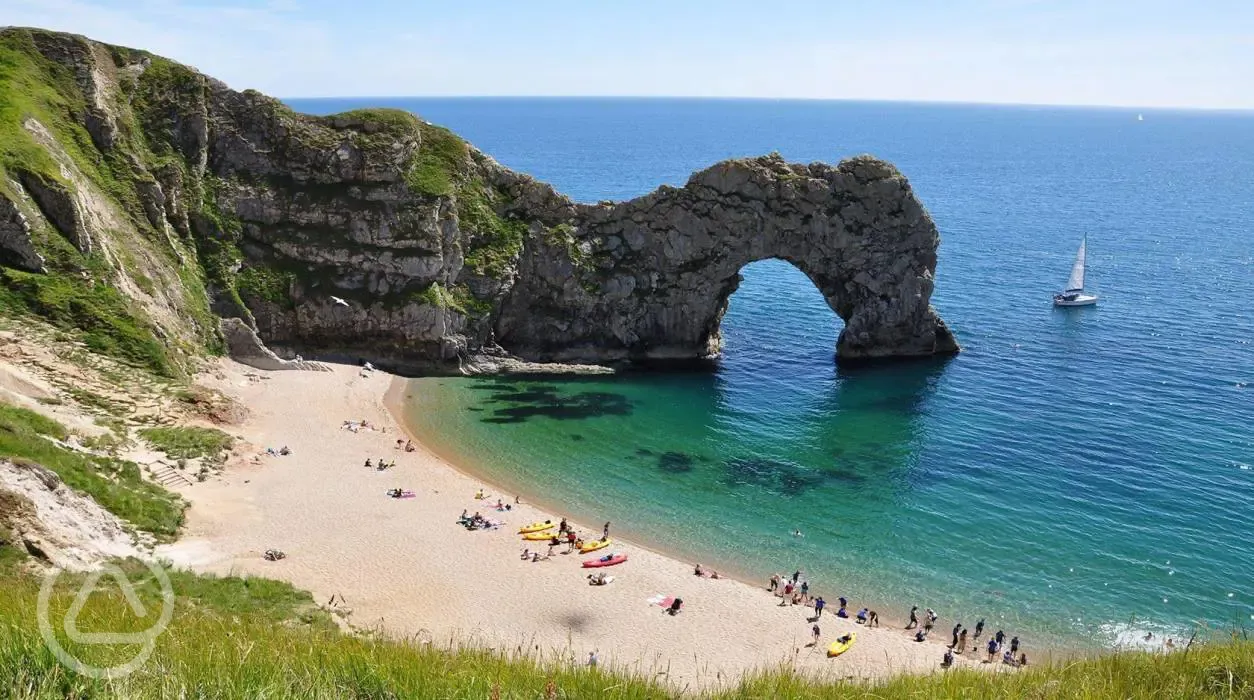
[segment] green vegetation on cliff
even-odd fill
[[[66,62],[49,60],[40,50],[91,56],[89,46],[77,38],[40,30],[8,29],[0,31],[0,194],[26,211],[35,248],[45,259],[44,272],[32,274],[4,270],[5,292],[0,300],[0,313],[11,316],[29,313],[46,318],[62,328],[79,330],[92,348],[165,376],[183,374],[187,357],[218,349],[216,322],[210,314],[201,275],[186,268],[189,249],[184,243],[155,227],[146,216],[141,188],[156,188],[151,172],[175,161],[169,154],[155,155],[129,101],[109,104],[110,120],[97,121],[101,139],[108,139],[108,148],[99,147],[86,127],[96,106],[90,104],[73,69]],[[73,223],[66,212],[77,195],[74,217],[100,219],[87,234],[107,236],[108,240],[75,241],[80,232],[65,230]],[[62,201],[60,217],[48,214],[48,202],[34,201],[22,191],[34,185],[47,189]],[[161,331],[149,312],[165,303],[181,309]],[[118,73],[123,92],[135,93],[132,75]],[[128,288],[153,298],[153,304],[138,303]],[[153,61],[155,75],[172,62]],[[90,216],[79,210],[85,200],[94,211]],[[94,188],[101,196],[81,192],[83,188]],[[142,114],[145,104],[142,99],[136,105]],[[127,276],[134,285],[119,284]]]
[[[144,479],[135,463],[73,451],[60,446],[48,439],[64,440],[67,435],[65,427],[34,412],[0,403],[0,459],[37,464],[56,473],[67,486],[90,496],[104,508],[142,530],[167,539],[176,535],[183,521],[185,504],[181,498]]]
[[[9,315],[33,313],[61,329],[79,331],[83,341],[91,350],[123,360],[163,376],[173,376],[176,371],[167,349],[155,337],[151,325],[134,314],[131,302],[113,286],[100,282],[77,280],[71,275],[30,273],[0,267],[0,312]]]
[[[189,426],[168,426],[141,429],[138,434],[172,459],[194,459],[202,457],[214,458],[232,446],[234,440],[231,436],[218,429]]]
[[[408,184],[413,191],[432,197],[447,196],[454,193],[454,183],[464,178],[469,162],[469,147],[463,140],[448,129],[423,122],[420,128],[420,143],[418,153],[409,171]]]
[[[278,305],[285,309],[295,308],[291,292],[297,277],[295,272],[266,267],[246,267],[237,274],[237,287],[241,298],[257,298]]]
[[[422,122],[420,148],[409,173],[408,183],[413,191],[430,197],[451,196],[456,198],[459,225],[466,235],[467,244],[463,252],[466,267],[477,274],[495,278],[501,278],[520,252],[527,229],[526,222],[501,216],[497,209],[505,202],[506,197],[475,173],[469,145],[448,129]]]
[[[9,680],[0,696],[26,699],[74,697],[166,698],[171,697],[364,698],[579,698],[656,699],[680,697],[657,682],[602,669],[588,669],[571,657],[510,657],[482,649],[440,650],[431,645],[340,634],[308,596],[284,584],[255,578],[215,578],[172,571],[170,580],[176,596],[171,626],[157,638],[154,655],[132,675],[112,680],[91,680],[61,666],[41,637],[35,617],[39,580],[14,574],[0,575],[0,676]],[[957,670],[924,676],[903,676],[884,683],[820,683],[784,669],[768,671],[709,697],[725,700],[770,700],[840,698],[1001,700],[1005,698],[1073,698],[1089,700],[1140,698],[1208,698],[1237,700],[1254,697],[1254,644],[1236,641],[1168,655],[1132,653],[1003,673]],[[107,587],[92,594],[82,612],[98,630],[142,632],[159,612],[158,587],[141,565],[125,565],[150,616],[137,620],[123,596]],[[127,660],[134,649],[76,645],[63,639],[62,644],[79,659],[102,666]],[[63,576],[49,605],[55,616],[65,614],[71,603],[79,577]]]

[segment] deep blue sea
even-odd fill
[[[716,371],[589,380],[420,379],[411,384],[410,421],[427,439],[477,473],[591,524],[613,519],[617,532],[753,579],[803,567],[817,592],[869,601],[900,617],[911,603],[934,607],[945,620],[972,623],[978,616],[1036,642],[1085,648],[1133,644],[1148,629],[1162,637],[1254,627],[1254,113],[1148,111],[1060,108],[786,101],[580,99],[396,99],[288,100],[297,109],[322,114],[365,105],[402,107],[456,131],[509,167],[529,173],[582,201],[636,197],[724,158],[778,151],[791,160],[831,162],[867,152],[893,161],[908,177],[942,232],[934,303],[965,349],[952,361],[841,371],[832,362],[839,322],[806,277],[782,261],[750,264],[724,322],[725,354]],[[1077,245],[1088,234],[1089,287],[1102,297],[1096,308],[1055,310],[1049,296],[1065,283]]]

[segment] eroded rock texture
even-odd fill
[[[891,165],[865,156],[835,166],[788,164],[776,155],[747,160],[726,161],[693,175],[683,189],[665,187],[648,196],[619,204],[577,207],[571,240],[535,239],[524,252],[518,280],[504,304],[496,326],[499,343],[520,355],[572,361],[601,361],[625,359],[690,359],[719,352],[719,324],[745,264],[768,258],[788,260],[806,274],[845,323],[836,352],[843,361],[957,352],[955,339],[929,305],[939,240],[936,228],[902,176]]]
[[[492,358],[583,363],[706,358],[720,348],[719,323],[744,265],[765,258],[784,258],[806,273],[845,323],[835,355],[847,361],[956,353],[954,338],[929,305],[939,239],[935,226],[903,176],[887,163],[864,156],[834,166],[789,164],[777,156],[723,162],[695,174],[684,188],[665,187],[629,202],[578,205],[546,185],[504,168],[447,131],[395,110],[362,110],[326,117],[296,114],[272,97],[234,90],[185,66],[139,51],[40,30],[0,30],[3,45],[25,54],[30,70],[48,76],[78,126],[27,120],[0,126],[49,156],[14,165],[0,184],[0,262],[32,271],[42,268],[30,231],[57,231],[78,253],[61,250],[56,271],[79,280],[82,270],[114,269],[111,282],[140,303],[166,343],[187,309],[208,308],[223,318],[236,318],[281,352],[356,358],[407,371],[448,371],[512,365]]]

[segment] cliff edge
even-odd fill
[[[255,91],[238,92],[186,66],[140,51],[44,30],[8,28],[0,35],[0,220],[0,309],[34,312],[66,326],[88,331],[101,349],[170,374],[198,352],[223,348],[216,318],[238,318],[279,352],[362,359],[404,371],[456,371],[478,354],[504,352],[526,361],[592,363],[703,358],[719,352],[719,323],[744,265],[763,258],[787,259],[808,275],[845,324],[835,353],[840,361],[953,353],[958,344],[929,304],[940,236],[904,177],[889,164],[863,155],[834,166],[789,164],[776,155],[723,162],[695,174],[683,188],[666,187],[628,202],[581,205],[525,175],[504,168],[447,130],[397,110],[361,110],[324,117],[302,115]]]

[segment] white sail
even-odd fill
[[[1067,285],[1066,293],[1082,291],[1084,286],[1085,270],[1086,244],[1086,239],[1083,239],[1081,245],[1077,253]]]

